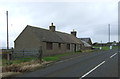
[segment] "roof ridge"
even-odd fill
[[[40,29],[41,29],[45,30],[50,31],[50,30],[39,27],[28,25],[26,26],[30,27]]]
[[[78,37],[76,37],[71,34],[70,34],[63,32],[57,31],[53,32],[47,29],[42,28],[34,26],[28,25],[26,26],[29,27],[31,30],[37,37],[38,38],[42,41],[55,42],[59,42],[63,43],[61,42],[66,43],[80,43],[80,41],[76,38]],[[40,32],[39,33],[39,31],[40,31]]]
[[[45,31],[51,31],[48,29],[46,29],[39,27],[28,25],[26,26],[39,29],[47,30]],[[71,34],[64,32],[59,31],[55,31],[55,32],[59,32],[65,34],[71,35]]]

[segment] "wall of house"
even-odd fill
[[[41,43],[31,31],[30,28],[28,28],[24,30],[23,31],[18,37],[15,41],[14,43],[15,49],[23,50],[32,49],[30,50],[39,49],[41,45]]]
[[[63,43],[61,43],[61,48],[59,48],[58,43],[53,43],[53,49],[51,50],[47,50],[46,47],[46,42],[43,42],[42,45],[43,56],[48,56],[62,53],[70,52],[74,52],[75,51],[74,47],[76,46],[74,44],[70,44],[70,49],[71,50],[67,49],[67,44]],[[79,51],[80,50],[80,46],[81,45],[77,44],[76,47],[76,51]]]

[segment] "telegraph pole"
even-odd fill
[[[6,15],[7,25],[7,49],[9,49],[9,39],[8,28],[8,11],[6,11]]]
[[[108,24],[108,40],[110,43],[110,24]]]

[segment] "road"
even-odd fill
[[[91,53],[87,54],[83,56],[80,56],[65,60],[61,61],[47,67],[33,72],[27,73],[20,75],[18,76],[21,77],[78,77],[80,79],[86,77],[118,77],[118,50],[110,50],[108,51],[103,51]]]

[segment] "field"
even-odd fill
[[[100,49],[100,47],[101,47],[101,50],[110,50],[110,46],[99,46],[94,46],[94,48]],[[117,46],[112,46],[112,49],[117,49],[119,47]]]

